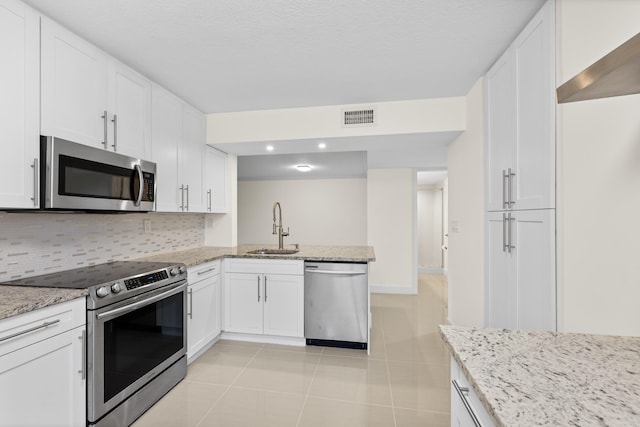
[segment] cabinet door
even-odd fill
[[[183,105],[182,128],[182,161],[181,166],[182,184],[189,187],[185,194],[186,211],[191,212],[204,212],[206,211],[203,173],[203,164],[204,160],[206,120],[203,114],[185,104]]]
[[[555,81],[555,30],[553,4],[549,2],[532,20],[514,42],[515,58],[517,73],[517,129],[515,166],[517,170],[513,184],[514,209],[535,209],[555,207],[555,106],[556,102]]]
[[[153,141],[152,154],[152,160],[157,164],[157,172],[156,176],[157,190],[156,210],[160,212],[180,212],[181,200],[179,168],[180,156],[179,148],[182,135],[182,124],[181,120],[182,105],[179,99],[153,84],[152,89],[152,137]]]
[[[263,334],[263,300],[264,296],[263,285],[263,276],[258,274],[230,273],[226,273],[224,280],[224,316],[225,320],[224,327],[225,331],[230,332],[259,334]]]
[[[151,86],[150,82],[129,68],[115,61],[110,61],[109,68],[109,119],[110,143],[108,148],[126,155],[138,158],[151,159]]]
[[[515,272],[515,265],[513,261],[514,249],[508,250],[510,225],[508,213],[488,212],[487,247],[486,253],[487,259],[486,295],[485,318],[487,327],[515,329],[517,324]]]
[[[264,333],[271,335],[299,337],[304,337],[304,280],[303,276],[291,275],[264,275]]]
[[[205,177],[206,211],[214,213],[227,213],[226,199],[227,177],[227,154],[211,147],[206,146],[205,151],[205,167],[204,171]]]
[[[555,209],[542,210],[520,211],[512,213],[513,222],[512,227],[512,255],[514,259],[517,276],[514,281],[517,286],[517,299],[514,304],[517,308],[517,329],[556,331],[556,325],[555,234]]]
[[[487,166],[486,170],[487,180],[487,204],[489,212],[509,208],[507,203],[509,186],[507,177],[510,167],[515,174],[514,154],[516,133],[516,72],[513,49],[508,49],[488,73],[486,78],[487,114],[487,127],[486,131],[487,139]]]
[[[37,13],[19,1],[4,0],[0,2],[0,50],[3,60],[0,70],[0,114],[2,121],[0,128],[0,191],[0,208],[30,208],[38,206],[36,183],[37,168],[35,163],[39,156],[39,20]]]
[[[187,354],[189,359],[214,339],[220,332],[220,275],[216,275],[190,285],[188,291],[188,320],[187,324],[188,332],[188,347]]]
[[[41,133],[66,139],[79,143],[104,148],[109,142],[104,138],[108,128],[108,116],[106,122],[104,116],[107,109],[107,78],[106,57],[100,50],[43,16],[41,26],[41,58],[42,62],[41,75]]]
[[[36,343],[0,357],[0,426],[82,426],[86,425],[85,403],[86,399],[86,381],[83,377],[83,336],[84,326],[82,326]]]

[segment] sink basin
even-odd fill
[[[276,254],[285,255],[294,254],[300,251],[298,250],[300,249],[280,249],[265,248],[261,249],[258,249],[250,251],[247,252],[250,254],[260,254],[267,255]]]

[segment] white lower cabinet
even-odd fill
[[[82,298],[0,321],[0,426],[86,426],[86,410],[85,319],[85,300]]]
[[[487,237],[488,245],[487,256],[488,270],[486,312],[486,326],[496,328],[556,331],[555,238],[555,209],[487,213],[488,215]]]
[[[211,346],[220,334],[221,330],[221,261],[216,261],[189,268],[188,273],[187,330],[187,353],[188,363],[190,363]]]
[[[224,328],[225,332],[304,338],[304,281],[302,261],[289,261],[228,259],[226,264],[224,286]]]
[[[450,425],[453,427],[493,427],[496,425],[493,419],[485,409],[466,377],[453,358],[451,358],[451,421]]]

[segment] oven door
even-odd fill
[[[126,399],[133,393],[186,354],[186,281],[182,281],[88,313],[88,422],[95,422]]]

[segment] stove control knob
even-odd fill
[[[183,266],[180,266],[178,269],[180,274],[184,274],[186,270],[187,269]]]
[[[109,295],[109,289],[106,287],[102,286],[96,290],[96,294],[99,298],[103,298]]]
[[[174,268],[176,267],[172,268],[169,272],[169,273],[171,276],[175,276],[179,274],[179,272],[178,268]]]
[[[117,282],[111,286],[111,291],[114,293],[118,293],[122,291],[123,289],[121,283]]]

